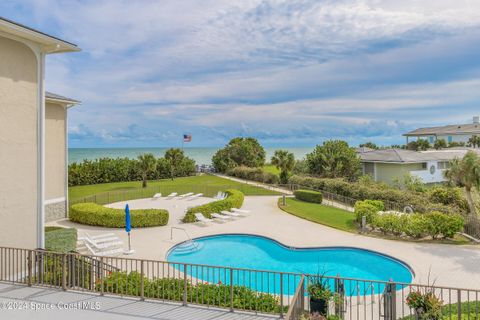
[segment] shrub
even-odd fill
[[[374,183],[368,184],[356,182],[349,182],[342,179],[317,178],[313,177],[297,176],[293,176],[289,179],[289,183],[325,191],[336,194],[360,200],[370,199],[381,200],[385,203],[390,202],[397,204],[400,210],[407,205],[413,207],[416,212],[422,213],[434,210],[450,213],[467,212],[467,211],[454,205],[446,205],[442,203],[434,202],[423,194],[408,190],[399,190],[382,183]]]
[[[142,175],[139,169],[139,161],[135,159],[123,158],[102,158],[93,160],[84,160],[80,163],[75,162],[69,165],[68,170],[68,178],[69,186],[84,185],[115,182],[134,181],[138,181],[142,179]],[[147,173],[147,180],[153,180],[171,178],[172,172],[175,177],[191,176],[195,174],[196,170],[195,165],[195,161],[185,156],[181,153],[180,157],[174,164],[163,157],[156,159],[156,170]]]
[[[452,238],[456,232],[462,231],[464,220],[460,215],[450,215],[444,214],[440,212],[433,211],[424,215],[428,221],[427,233],[434,239],[441,235],[446,238]]]
[[[270,172],[266,172],[261,168],[251,168],[243,166],[239,166],[231,169],[226,172],[226,174],[235,177],[243,179],[261,182],[269,184],[278,184],[280,180],[279,181],[279,176],[275,174]]]
[[[74,228],[50,227],[45,227],[45,249],[49,251],[62,252],[68,252],[76,250],[77,236],[77,230]]]
[[[185,287],[183,279],[163,278],[159,278],[151,279],[143,277],[145,298],[157,298],[178,301],[182,301],[185,288],[188,301],[201,301],[205,304],[223,307],[229,307],[231,299],[230,296],[230,286],[220,283],[216,284],[204,283],[193,284],[189,281]],[[244,286],[233,285],[233,307],[237,309],[261,311],[262,312],[279,312],[280,306],[278,299],[272,294],[256,292]],[[96,284],[96,288],[99,292],[102,286],[105,292],[113,292],[127,295],[140,296],[140,287],[141,275],[137,272],[111,272],[103,281]]]
[[[468,203],[464,197],[463,198],[462,192],[460,188],[456,188],[440,186],[435,186],[428,191],[429,200],[435,203],[440,203],[444,205],[448,205],[457,207],[464,210],[465,212],[468,211]]]
[[[206,218],[211,218],[211,214],[216,212],[220,212],[224,210],[229,210],[233,208],[240,208],[243,204],[244,198],[244,194],[237,190],[231,189],[226,191],[227,194],[227,198],[209,203],[207,204],[195,207],[189,209],[186,214],[182,220],[183,222],[187,223],[196,222],[195,213],[202,213]]]
[[[383,201],[365,200],[363,201],[358,201],[355,203],[354,210],[356,217],[356,221],[359,223],[363,222],[362,221],[362,217],[365,216],[366,218],[366,222],[370,224],[371,223],[373,222],[375,218],[378,214],[378,212],[384,209]]]
[[[306,202],[317,203],[322,203],[323,198],[321,193],[316,191],[299,189],[294,192],[294,195],[296,199],[301,200]]]
[[[227,145],[223,148],[218,150],[212,158],[212,162],[213,166],[217,172],[225,172],[237,166],[256,167],[262,167],[265,163],[265,158],[266,154],[264,149],[260,144],[257,139],[249,137],[245,138],[237,137],[238,138],[231,139]]]
[[[105,207],[101,205],[93,203],[79,203],[71,206],[69,215],[69,219],[74,222],[89,225],[116,228],[120,228],[125,227],[125,213],[123,209],[117,209]],[[169,215],[168,211],[163,209],[142,209],[140,210],[130,210],[131,218],[131,226],[134,228],[143,227],[162,226],[168,224]]]
[[[404,231],[404,226],[406,218],[405,216],[401,216],[393,213],[386,213],[381,215],[377,215],[374,220],[375,226],[379,229],[385,234],[392,234],[397,236],[401,236]]]
[[[411,237],[416,239],[424,237],[426,235],[429,221],[426,218],[424,214],[412,214],[407,216],[408,218],[404,227],[404,231],[407,236]]]

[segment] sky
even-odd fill
[[[257,137],[264,146],[277,147],[313,146],[327,139],[343,139],[354,145],[367,141],[383,145],[404,143],[403,133],[419,127],[472,122],[472,116],[480,114],[480,0],[285,0],[172,0],[142,0],[132,1],[110,0],[30,0],[20,1],[4,0],[0,2],[0,15],[77,44],[83,52],[48,55],[46,77],[46,90],[82,101],[81,105],[69,110],[69,147],[167,147],[180,145],[184,132],[192,135],[191,147],[221,146],[237,135]]]

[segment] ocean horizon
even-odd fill
[[[90,160],[101,158],[134,158],[143,153],[151,153],[158,157],[163,157],[165,153],[169,148],[165,147],[142,147],[138,148],[69,148],[69,155],[68,160],[69,164],[75,162],[79,163],[85,159]],[[221,147],[185,147],[184,149],[185,155],[195,160],[198,165],[210,165],[212,157]],[[284,149],[290,151],[295,155],[295,159],[300,159],[304,158],[306,154],[312,151],[315,147],[288,147],[284,148],[276,147],[268,147],[264,148],[266,152],[266,161],[269,162],[275,151],[279,149]]]

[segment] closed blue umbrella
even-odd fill
[[[125,229],[128,234],[128,244],[129,252],[131,252],[131,243],[130,239],[131,223],[131,218],[130,213],[129,206],[130,205],[126,204],[125,211]]]

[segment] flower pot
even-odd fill
[[[320,299],[310,298],[310,312],[313,313],[318,313],[322,315],[327,316],[328,310],[328,301],[324,299]]]

